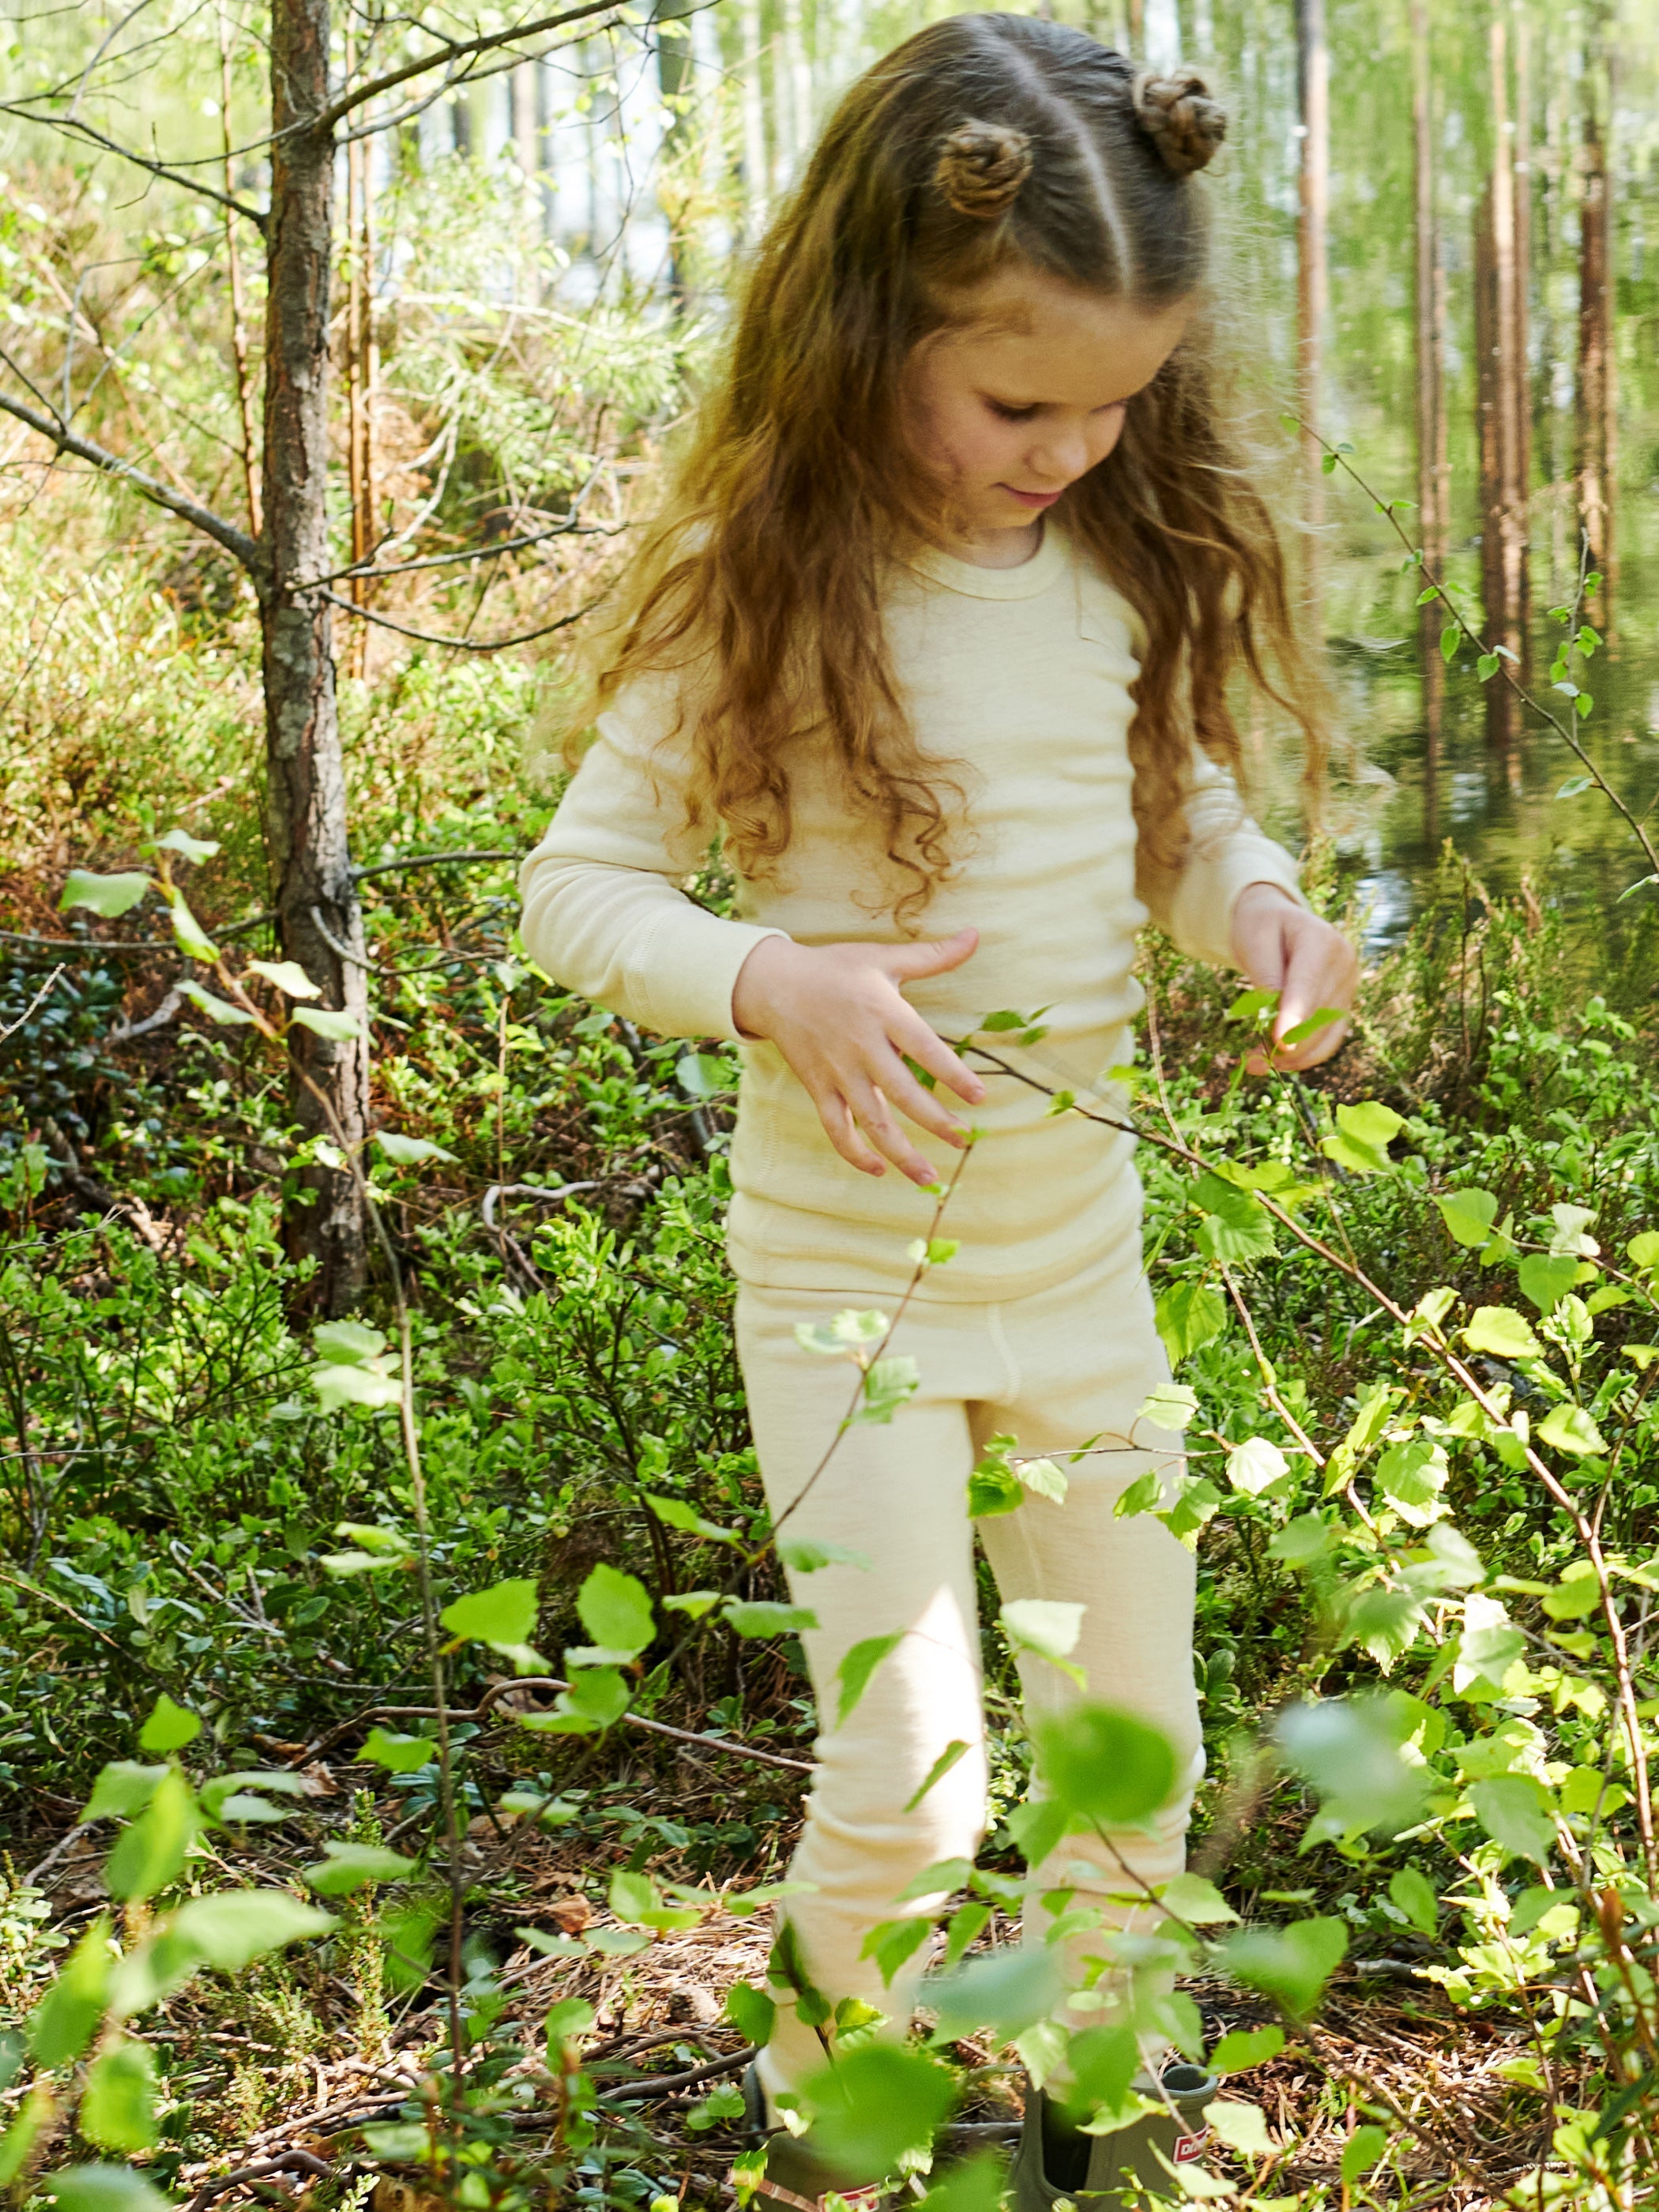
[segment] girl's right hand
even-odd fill
[[[921,1186],[937,1182],[936,1170],[911,1145],[895,1117],[895,1109],[958,1150],[967,1146],[968,1132],[904,1066],[904,1054],[971,1106],[983,1101],[986,1087],[901,995],[902,984],[950,971],[970,958],[978,944],[977,932],[969,927],[944,940],[902,946],[842,943],[812,948],[779,935],[758,942],[742,965],[732,995],[733,1020],[744,1036],[773,1042],[811,1097],[832,1145],[848,1163],[873,1176],[886,1172],[882,1155]]]

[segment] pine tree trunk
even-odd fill
[[[1504,536],[1505,455],[1508,442],[1501,365],[1504,319],[1494,191],[1489,182],[1476,210],[1474,246],[1474,328],[1477,374],[1477,414],[1480,470],[1480,562],[1485,638],[1489,648],[1504,641],[1508,617]],[[1495,676],[1485,685],[1486,737],[1492,747],[1506,750],[1515,733],[1509,687]]]
[[[1427,0],[1412,0],[1411,20],[1413,70],[1415,286],[1414,289],[1416,482],[1419,533],[1427,569],[1439,576],[1445,556],[1447,485],[1445,467],[1443,277],[1440,268],[1436,204],[1431,64]],[[1438,787],[1443,728],[1445,666],[1437,642],[1447,613],[1437,601],[1419,609],[1419,651],[1426,743],[1425,766],[1425,833],[1431,848],[1438,842]]]
[[[306,127],[328,102],[329,0],[274,0],[270,19],[272,166],[266,313],[264,494],[270,577],[262,623],[267,756],[266,836],[282,947],[323,990],[319,1003],[354,1016],[360,1036],[336,1043],[297,1025],[292,1032],[293,1115],[306,1134],[361,1146],[368,1132],[368,1056],[364,938],[348,848],[345,784],[336,702],[329,605],[312,584],[328,571],[328,323],[334,153],[331,137]],[[311,1202],[295,1210],[287,1229],[290,1252],[318,1263],[307,1303],[325,1315],[341,1314],[356,1297],[365,1275],[367,1220],[350,1175],[319,1164],[301,1177]]]
[[[1328,240],[1329,137],[1328,58],[1324,0],[1297,0],[1298,88],[1302,136],[1299,187],[1297,318],[1298,402],[1306,432],[1304,437],[1304,519],[1309,532],[1305,568],[1310,616],[1317,621],[1322,571],[1320,530],[1324,521],[1324,480],[1322,449],[1312,434],[1322,428],[1322,355],[1328,304]]]
[[[1593,51],[1585,72],[1582,179],[1577,453],[1579,518],[1588,544],[1590,565],[1605,579],[1595,611],[1605,627],[1610,620],[1616,575],[1614,520],[1614,471],[1616,458],[1616,390],[1613,343],[1612,190],[1601,104],[1606,94],[1606,73],[1601,54]]]
[[[1525,552],[1524,499],[1518,474],[1517,427],[1525,381],[1514,351],[1517,323],[1513,146],[1509,127],[1507,48],[1504,22],[1495,15],[1488,32],[1494,158],[1492,178],[1485,200],[1486,331],[1481,349],[1482,557],[1486,643],[1508,656],[1512,668],[1519,665]],[[1490,744],[1507,749],[1517,731],[1513,692],[1499,674],[1486,684],[1486,732]]]
[[[1521,546],[1517,625],[1520,631],[1522,678],[1529,674],[1531,605],[1529,562],[1534,453],[1531,358],[1532,175],[1530,23],[1523,9],[1515,9],[1515,124],[1512,174],[1514,289],[1510,350],[1514,364],[1513,459]]]

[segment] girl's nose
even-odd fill
[[[1053,432],[1032,456],[1033,467],[1050,483],[1069,483],[1085,472],[1093,461],[1085,434],[1081,427]]]

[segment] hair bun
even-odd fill
[[[1011,207],[1033,167],[1030,143],[1024,133],[1006,126],[971,120],[951,131],[943,140],[934,174],[937,187],[951,208],[961,214],[983,221],[999,217]]]
[[[1205,167],[1226,137],[1225,111],[1212,98],[1206,80],[1194,73],[1166,77],[1148,70],[1136,75],[1132,94],[1137,117],[1166,166],[1177,175],[1188,175]]]

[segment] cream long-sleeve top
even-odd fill
[[[1247,884],[1266,881],[1300,900],[1294,863],[1246,817],[1231,780],[1194,749],[1186,805],[1186,860],[1175,872],[1137,869],[1128,750],[1137,624],[1130,608],[1051,525],[1033,559],[1015,569],[984,569],[936,551],[896,572],[884,606],[892,664],[921,747],[955,765],[969,805],[957,872],[931,898],[922,924],[931,939],[973,925],[979,949],[955,971],[906,986],[906,996],[942,1037],[964,1038],[996,1012],[1046,1010],[1041,1042],[1012,1050],[1000,1034],[984,1041],[1039,1083],[1121,1113],[1125,1099],[1107,1073],[1132,1058],[1131,1021],[1143,1000],[1132,971],[1136,933],[1150,916],[1190,956],[1229,964],[1233,906]],[[738,879],[731,918],[714,915],[685,894],[720,827],[687,806],[687,756],[667,678],[622,693],[520,874],[529,955],[556,981],[660,1035],[738,1042],[744,1066],[732,1155],[728,1253],[740,1280],[891,1297],[905,1288],[935,1202],[893,1170],[876,1179],[848,1165],[832,1148],[807,1094],[773,1045],[741,1038],[731,1007],[738,973],[757,940],[780,932],[803,944],[908,941],[890,911],[876,911],[879,846],[848,810],[836,775],[804,745],[791,769],[793,837],[775,876]],[[957,1256],[928,1272],[929,1297],[997,1301],[1049,1287],[1139,1232],[1132,1139],[1070,1114],[1055,1116],[1043,1092],[985,1068],[987,1102],[957,1115],[979,1130],[939,1232],[959,1242]],[[907,1123],[923,1154],[948,1173],[951,1149]]]

